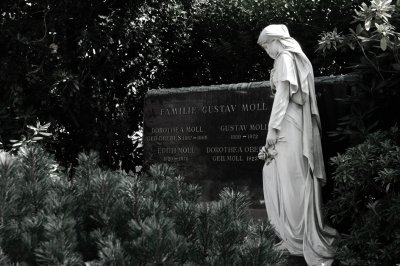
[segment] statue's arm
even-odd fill
[[[268,128],[271,129],[280,130],[281,128],[281,124],[283,120],[286,113],[289,102],[289,82],[285,81],[280,81],[275,83],[276,89],[276,93],[273,104],[270,117]]]
[[[281,124],[284,118],[289,102],[289,82],[285,81],[280,81],[275,84],[276,88],[276,92],[270,117],[268,128],[268,132],[266,140],[266,145],[274,145],[277,141],[278,133],[281,128]]]

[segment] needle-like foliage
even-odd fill
[[[40,146],[34,145],[20,147],[18,154],[14,156],[4,152],[0,154],[0,265],[69,265],[121,265],[279,265],[285,262],[284,255],[273,250],[274,234],[271,225],[256,223],[250,220],[248,210],[250,202],[248,191],[240,192],[225,188],[220,194],[220,200],[212,202],[202,202],[200,188],[185,181],[173,167],[163,164],[153,165],[141,175],[119,171],[112,171],[100,168],[98,155],[93,152],[78,155],[78,165],[73,171],[72,179]]]

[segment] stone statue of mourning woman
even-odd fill
[[[293,255],[304,256],[308,265],[331,265],[334,259],[334,242],[337,237],[336,229],[324,225],[321,209],[321,185],[325,185],[326,179],[320,138],[321,126],[315,92],[313,71],[311,63],[302,50],[298,42],[290,37],[287,27],[283,25],[270,25],[263,29],[259,36],[258,43],[274,61],[274,66],[271,72],[271,88],[275,93],[273,105],[269,122],[265,151],[272,147],[276,154],[264,164],[263,173],[263,188],[266,207],[269,219],[281,241],[276,247],[281,250],[286,250]]]

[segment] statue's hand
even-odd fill
[[[277,130],[273,128],[269,128],[266,140],[266,146],[275,145],[277,141],[277,138],[278,134]]]

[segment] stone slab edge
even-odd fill
[[[257,82],[240,83],[232,84],[226,84],[203,86],[197,86],[176,88],[158,89],[150,90],[147,92],[147,96],[156,95],[160,95],[182,93],[188,93],[209,91],[230,90],[242,90],[256,88],[263,88],[270,87],[270,81],[259,81]],[[346,74],[348,75],[328,76],[316,77],[315,80],[316,87],[327,85],[341,84],[344,83],[353,84],[360,81],[360,76],[352,74]]]

